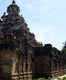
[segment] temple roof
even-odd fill
[[[18,6],[14,0],[13,0],[12,4],[8,6],[7,11],[8,14],[19,14],[20,10]]]
[[[34,34],[30,32],[29,28],[28,28],[27,24],[24,19],[22,15],[21,17],[20,13],[19,15],[20,9],[14,0],[13,1],[9,6],[8,5],[7,12],[9,14],[4,13],[2,17],[1,18],[2,22],[2,26],[0,23],[0,33],[3,34],[4,37],[6,35],[8,39],[9,35],[14,36],[19,40],[21,39],[22,41],[24,37],[24,41],[26,39],[29,45],[30,44],[32,46],[36,46],[40,45],[36,40]],[[0,36],[1,38],[1,34]],[[11,35],[12,34],[14,35]]]

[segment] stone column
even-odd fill
[[[20,65],[18,63],[17,65],[17,60],[15,59],[13,59],[12,71],[11,77],[12,75],[12,80],[19,80],[19,74],[16,69],[18,69],[16,67]]]

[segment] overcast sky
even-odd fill
[[[66,0],[15,0],[18,5],[19,5],[21,12],[20,14],[23,15],[27,23],[29,28],[30,28],[30,31],[34,33],[36,38],[39,42],[43,42],[43,44],[50,43],[55,47],[59,49],[62,49],[63,45],[63,44],[66,40]],[[1,17],[3,13],[6,12],[6,7],[7,9],[8,5],[12,3],[12,0],[0,0],[0,15]]]

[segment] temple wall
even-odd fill
[[[1,71],[0,74],[3,74],[1,75],[2,76],[4,77],[5,76],[5,79],[6,79],[6,76],[5,75],[7,75],[7,77],[11,77],[12,80],[18,80],[19,77],[18,77],[19,74],[18,73],[16,68],[17,66],[16,64],[17,64],[18,61],[18,57],[15,52],[12,52],[8,50],[4,50],[4,51],[0,52],[0,68],[1,68]],[[3,75],[4,74],[4,75]]]

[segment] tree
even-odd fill
[[[62,51],[61,49],[61,53],[63,57],[63,68],[66,68],[66,43],[65,41]]]
[[[66,41],[65,41],[64,45],[61,51],[61,53],[66,54]]]

